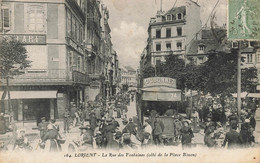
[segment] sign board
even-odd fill
[[[8,40],[15,40],[21,42],[22,44],[31,45],[42,45],[46,44],[46,35],[30,34],[2,34],[1,36],[0,34],[0,39],[6,38]]]
[[[143,92],[142,100],[147,101],[181,101],[181,92],[170,92],[172,93],[166,92]]]
[[[150,78],[145,78],[143,81],[143,87],[146,88],[144,87],[160,86],[168,86],[166,87],[176,88],[176,80],[171,78],[165,77],[152,77]]]

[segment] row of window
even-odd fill
[[[45,10],[43,6],[41,5],[29,5],[27,9],[27,18],[24,19],[27,19],[28,23],[27,22],[28,31],[33,32],[39,33],[44,32],[45,28],[46,21],[45,14]],[[11,29],[11,13],[10,6],[4,5],[1,8],[1,22],[0,29],[6,31],[12,30]]]
[[[171,15],[167,15],[166,17],[167,21],[176,20],[182,20],[183,18],[183,13],[179,13],[175,15],[173,14]]]
[[[79,22],[77,18],[76,20],[76,18],[68,8],[67,11],[67,27],[65,28],[67,28],[66,32],[67,30],[67,35],[70,36],[70,37],[78,42],[82,42],[83,40],[84,31],[83,24]]]
[[[176,44],[177,50],[182,50],[182,42],[177,42]],[[167,51],[168,51],[172,50],[171,43],[166,43],[166,47]],[[161,43],[157,43],[156,46],[156,51],[161,51]]]
[[[172,33],[171,28],[166,28],[166,38],[168,38],[172,37]],[[176,28],[177,34],[177,36],[182,36],[182,27],[178,27]],[[161,38],[161,29],[156,29],[156,38]]]
[[[247,54],[246,59],[246,63],[253,63],[253,54]],[[256,54],[256,62],[259,63],[260,63],[260,54]]]

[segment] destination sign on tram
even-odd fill
[[[147,87],[160,86],[165,86],[169,87],[176,88],[176,80],[171,78],[165,77],[153,77],[149,78],[145,78],[143,82],[143,87]]]

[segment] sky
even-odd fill
[[[160,9],[160,0],[103,0],[103,2],[107,7],[109,11],[109,23],[111,30],[111,34],[113,46],[114,50],[118,53],[119,61],[120,66],[131,66],[136,69],[139,65],[140,55],[146,45],[146,41],[148,37],[147,29],[149,24],[150,18],[155,16],[157,11]],[[211,12],[218,0],[195,0],[200,6],[200,17],[203,26],[208,18]],[[216,21],[218,25],[223,25],[226,21],[227,15],[227,0],[220,0],[215,10],[216,12]],[[167,11],[172,8],[176,0],[162,0],[162,9]],[[184,5],[186,0],[177,0],[175,6],[179,6]]]

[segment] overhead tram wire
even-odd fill
[[[185,45],[187,46],[197,37],[197,33],[198,35],[207,24],[211,17],[218,4],[220,1],[221,0],[218,0],[211,12],[205,24],[204,23],[204,27],[203,25],[202,27],[195,35],[188,44]]]

